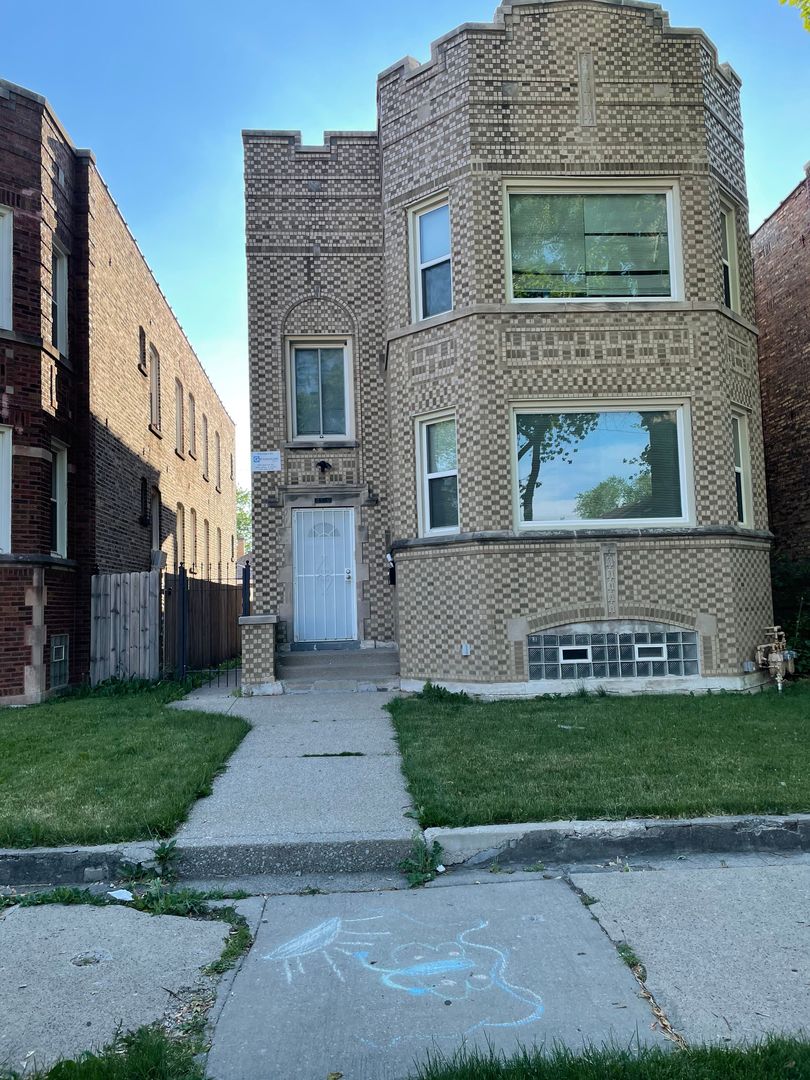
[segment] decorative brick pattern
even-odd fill
[[[275,642],[275,625],[271,623],[242,625],[242,688],[248,692],[253,688],[273,681],[275,676],[274,660]]]
[[[327,133],[323,147],[303,148],[296,134],[245,132],[249,302],[254,449],[285,448],[282,474],[258,478],[257,610],[291,612],[284,508],[331,486],[314,475],[314,453],[287,446],[283,338],[297,333],[353,336],[357,446],[329,452],[335,484],[365,501],[368,616],[361,637],[389,636],[396,622],[403,676],[479,682],[526,680],[526,648],[509,629],[516,620],[541,628],[610,616],[672,623],[700,632],[705,673],[739,675],[770,617],[765,493],[738,79],[700,31],[673,29],[657,5],[600,0],[516,0],[501,5],[492,24],[465,24],[433,44],[427,64],[403,59],[378,76],[378,134]],[[670,536],[618,533],[606,543],[586,536],[515,536],[510,415],[518,402],[590,403],[638,400],[683,402],[687,410],[695,529]],[[505,184],[510,178],[662,178],[678,185],[683,301],[513,304],[507,295]],[[451,409],[457,420],[460,537],[417,543],[416,423],[420,415]],[[408,209],[419,199],[446,191],[451,221],[453,311],[412,325]],[[737,530],[731,423],[735,406],[749,412],[753,531]],[[742,316],[723,308],[720,194],[735,204]],[[381,570],[388,543],[397,559],[396,602]],[[474,645],[470,657],[460,656],[461,641]]]

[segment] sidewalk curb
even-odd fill
[[[178,845],[178,871],[181,878],[193,879],[238,877],[280,873],[322,873],[393,871],[411,851],[412,839],[379,837],[368,839],[313,840],[284,843],[263,842],[260,838],[243,838],[230,841],[193,841]],[[0,849],[0,886],[83,884],[98,881],[111,881],[120,876],[122,864],[129,863],[153,866],[155,841],[91,847]]]
[[[429,846],[435,839],[441,846],[443,864],[478,866],[496,861],[510,863],[607,861],[616,858],[656,857],[683,854],[773,851],[810,851],[810,814],[713,817],[688,819],[648,819],[544,822],[456,828],[429,828],[424,831]]]

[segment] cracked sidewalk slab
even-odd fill
[[[0,1067],[7,1065],[15,1069],[46,1067],[62,1056],[70,1058],[110,1042],[119,1028],[129,1030],[161,1019],[172,1012],[186,989],[212,989],[216,980],[202,975],[201,968],[219,958],[230,928],[224,922],[167,916],[154,916],[122,906],[99,907],[51,905],[8,908],[0,918]]]

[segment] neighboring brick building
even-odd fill
[[[429,679],[502,693],[534,693],[604,682],[613,690],[745,688],[762,681],[751,669],[755,646],[772,617],[753,294],[738,78],[700,30],[672,28],[658,5],[606,0],[514,0],[499,7],[492,24],[464,24],[432,45],[430,61],[401,60],[379,75],[377,132],[326,132],[324,146],[302,146],[297,131],[244,132],[253,451],[281,452],[262,461],[254,478],[255,615],[244,628],[244,683],[273,691],[273,637],[280,649],[399,643],[404,688]]]
[[[759,333],[759,368],[762,405],[766,471],[770,519],[778,550],[795,558],[810,559],[810,163],[805,168],[806,176],[752,236],[756,314]]]
[[[88,677],[91,574],[150,569],[153,548],[163,548],[171,568],[177,557],[177,536],[184,540],[186,565],[211,578],[232,576],[235,552],[234,426],[164,298],[87,150],[76,150],[46,100],[29,91],[0,80],[0,703],[35,702],[60,686]],[[208,432],[208,465],[203,433]]]

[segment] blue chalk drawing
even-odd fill
[[[293,980],[293,963],[298,974],[304,974],[303,958],[320,954],[341,983],[346,981],[337,961],[345,965],[344,956],[372,976],[385,988],[427,1001],[436,997],[445,1003],[478,1000],[484,1015],[460,1033],[466,1036],[483,1029],[507,1029],[523,1027],[539,1020],[544,1012],[542,999],[533,991],[510,983],[506,977],[509,955],[507,950],[471,941],[469,936],[488,928],[488,921],[482,921],[462,931],[453,939],[431,944],[417,940],[398,945],[393,944],[391,932],[372,928],[368,924],[379,923],[385,916],[377,915],[364,919],[331,918],[274,949],[263,958],[283,965],[288,984]],[[386,1045],[393,1046],[404,1038],[437,1038],[435,1030],[429,1035],[394,1036]],[[389,913],[429,932],[428,927],[402,912]]]

